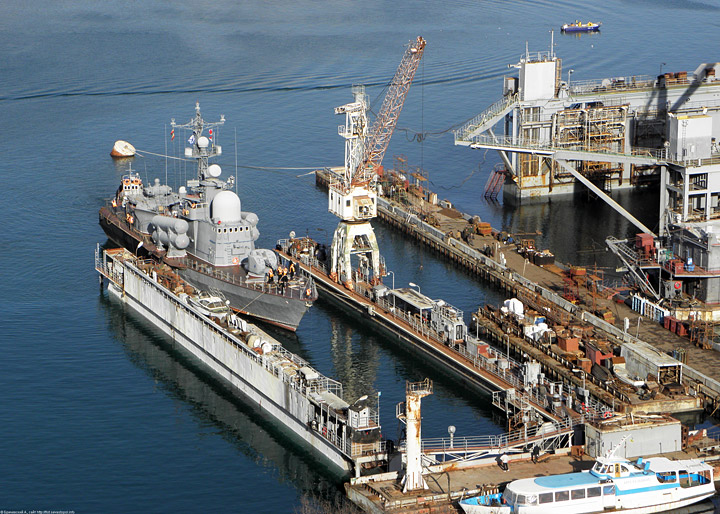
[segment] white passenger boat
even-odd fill
[[[515,480],[506,486],[502,493],[481,495],[461,501],[460,504],[466,514],[506,514],[543,513],[564,514],[599,513],[608,511],[638,514],[662,512],[687,506],[708,498],[714,494],[713,468],[699,459],[673,460],[663,457],[655,457],[644,460],[640,458],[633,462],[611,454],[598,458],[592,470],[573,473]]]

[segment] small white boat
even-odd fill
[[[206,316],[222,320],[226,318],[231,311],[228,305],[229,302],[220,295],[206,292],[198,292],[195,296],[185,294],[181,295],[189,305],[193,306]]]
[[[119,158],[128,157],[132,157],[135,155],[136,151],[133,145],[126,141],[120,140],[115,142],[110,154],[111,156]]]
[[[713,468],[700,459],[672,460],[662,457],[654,457],[647,460],[639,458],[634,462],[613,456],[611,451],[607,456],[598,458],[592,470],[573,473],[515,480],[506,486],[502,493],[481,495],[461,501],[460,505],[466,514],[536,514],[543,513],[564,514],[600,513],[604,512],[641,514],[662,512],[683,507],[703,501],[714,494]]]

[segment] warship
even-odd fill
[[[197,161],[197,176],[176,191],[156,178],[153,184],[145,184],[139,174],[130,170],[123,177],[114,197],[107,200],[99,213],[99,223],[110,240],[132,251],[145,253],[175,268],[185,281],[197,288],[221,292],[234,310],[288,330],[295,331],[306,311],[318,297],[312,277],[302,273],[295,263],[284,260],[273,250],[256,248],[254,243],[259,237],[258,218],[255,213],[242,211],[240,199],[234,190],[235,176],[221,181],[222,168],[209,160],[222,154],[222,148],[217,142],[218,127],[224,124],[224,116],[217,122],[205,122],[196,103],[195,116],[186,124],[177,124],[172,120],[172,138],[178,128],[191,131],[183,157]]]

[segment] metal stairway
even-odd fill
[[[473,143],[473,138],[481,134],[491,128],[498,122],[516,106],[519,99],[518,94],[504,97],[490,106],[490,107],[457,130],[454,131],[455,145],[461,145],[468,146]]]
[[[495,167],[489,176],[485,186],[484,197],[495,201],[502,190],[506,174],[506,170],[500,165]]]

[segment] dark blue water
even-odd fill
[[[561,260],[615,266],[603,253],[589,252],[609,234],[623,235],[633,229],[603,205],[574,198],[518,207],[482,202],[482,188],[497,156],[454,146],[449,131],[499,98],[506,65],[517,62],[529,40],[531,52],[549,48],[549,29],[575,19],[603,21],[603,33],[587,37],[555,36],[556,50],[576,80],[657,73],[662,62],[666,71],[689,70],[718,58],[714,40],[720,20],[715,3],[611,0],[593,5],[567,1],[355,2],[299,2],[137,2],[8,3],[0,20],[0,118],[3,127],[0,199],[0,310],[3,371],[0,380],[3,484],[0,509],[73,509],[78,512],[294,511],[304,493],[335,499],[343,479],[270,422],[231,396],[226,389],[167,346],[167,338],[101,294],[92,264],[94,245],[106,241],[96,219],[102,199],[111,195],[123,170],[108,155],[115,139],[124,139],[149,152],[164,153],[170,118],[187,121],[199,100],[206,119],[228,118],[220,137],[225,151],[221,163],[228,174],[240,162],[240,193],[245,209],[258,212],[264,247],[293,230],[324,239],[337,222],[327,211],[325,192],[316,189],[305,168],[341,164],[344,150],[332,109],[351,100],[350,84],[365,83],[373,104],[395,71],[406,42],[421,34],[429,43],[386,158],[405,153],[412,165],[425,167],[438,194],[503,229],[543,232],[540,245],[552,248]],[[405,380],[435,379],[435,394],[424,401],[423,435],[444,436],[449,423],[457,426],[459,436],[502,432],[485,397],[457,387],[452,380],[326,304],[317,303],[287,345],[324,373],[343,381],[349,398],[382,391],[381,418],[385,437],[396,437],[395,403],[403,399]],[[413,281],[432,297],[442,297],[469,313],[483,302],[500,302],[498,294],[411,242],[376,223],[380,245],[399,287]],[[647,224],[654,225],[658,210],[653,196],[626,193],[620,199]],[[147,179],[166,176],[165,160],[148,155],[132,164]],[[180,182],[187,171],[171,161],[166,167],[171,181]],[[421,145],[413,135],[427,133]]]

